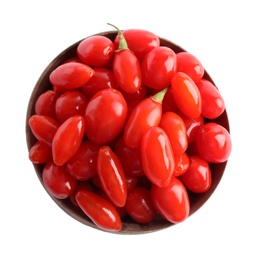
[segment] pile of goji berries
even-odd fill
[[[118,232],[122,227],[122,219],[127,216],[141,224],[151,223],[158,213],[169,222],[177,223],[186,219],[191,211],[188,192],[199,193],[209,191],[212,181],[210,164],[226,162],[231,152],[231,141],[229,133],[223,126],[212,121],[220,116],[226,110],[222,96],[212,82],[204,78],[204,69],[200,61],[193,55],[187,52],[176,53],[168,47],[160,45],[160,39],[154,33],[139,29],[130,29],[122,32],[116,28],[118,33],[113,41],[105,36],[95,35],[82,40],[77,47],[77,55],[60,65],[50,73],[49,79],[52,88],[41,94],[35,103],[35,114],[29,118],[28,124],[37,141],[29,150],[29,158],[35,164],[43,164],[42,181],[49,194],[58,199],[70,199],[74,206],[79,208],[101,229]]]

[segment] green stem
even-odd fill
[[[162,103],[163,100],[166,93],[168,89],[168,87],[165,88],[151,97],[153,100],[157,102]]]
[[[110,23],[106,23],[109,25],[113,27],[117,30],[118,33],[119,43],[118,49],[116,50],[117,52],[123,50],[127,50],[129,49],[127,43],[127,42],[122,32],[119,28],[114,25]]]

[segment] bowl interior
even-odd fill
[[[44,92],[52,88],[49,80],[49,76],[52,71],[66,60],[75,56],[76,56],[76,49],[80,41],[78,41],[63,51],[48,65],[39,78],[32,92],[28,105],[26,119],[26,136],[28,151],[36,141],[28,125],[28,119],[35,113],[34,109],[37,98]],[[212,187],[206,192],[201,194],[197,194],[189,192],[190,202],[191,207],[190,210],[190,216],[194,213],[207,201],[214,191],[221,179],[223,175],[227,162],[210,165],[212,173]],[[152,223],[143,225],[138,224],[128,218],[124,218],[122,230],[118,233],[125,234],[131,234],[146,233],[156,231],[167,228],[175,224],[173,224],[165,220],[161,216],[157,216]],[[50,195],[56,204],[69,215],[78,221],[93,228],[99,229],[85,214],[71,203],[69,199],[61,200],[55,198]],[[185,50],[179,46],[172,42],[163,38],[160,38],[160,42],[161,46],[167,46],[177,53]],[[224,127],[229,131],[229,124],[226,109],[221,116],[212,121],[216,122]],[[34,168],[39,179],[43,186],[42,175],[43,165],[33,164]],[[116,37],[117,33],[116,31],[99,33],[98,35],[104,35],[112,40]],[[209,74],[205,70],[204,78],[214,83]]]

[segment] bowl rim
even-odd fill
[[[35,171],[40,182],[47,193],[52,199],[63,211],[76,220],[83,224],[95,229],[106,232],[120,234],[141,234],[153,232],[165,229],[175,225],[174,223],[171,223],[159,216],[156,216],[153,222],[149,224],[139,224],[128,220],[122,221],[123,225],[121,230],[119,232],[107,231],[98,227],[80,210],[75,207],[71,208],[73,205],[68,199],[62,200],[56,198],[49,194],[44,186],[41,174],[44,166],[32,163]],[[25,127],[27,148],[28,152],[36,140],[32,133],[28,124],[28,119],[35,113],[34,109],[36,101],[40,94],[51,87],[50,83],[47,82],[50,74],[52,70],[69,58],[75,56],[76,52],[76,48],[83,39],[98,35],[107,37],[112,40],[116,37],[117,31],[113,30],[111,31],[105,31],[91,35],[77,41],[59,53],[45,68],[38,79],[31,93],[27,107]],[[200,194],[193,194],[188,191],[189,195],[192,194],[191,203],[192,204],[188,218],[203,206],[209,199],[215,190],[222,178],[228,161],[218,164],[210,164],[212,172],[212,185],[208,192]],[[173,49],[176,53],[184,51],[188,51],[168,39],[158,36],[160,40],[160,46],[165,46]],[[220,124],[230,132],[230,129],[228,115],[226,109],[224,111],[217,119],[211,120]],[[203,78],[207,79],[212,82],[217,89],[218,88],[205,68],[205,70]],[[39,87],[45,84],[44,90]]]

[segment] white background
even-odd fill
[[[0,215],[0,259],[100,259],[191,259],[260,259],[259,238],[260,227],[259,192],[259,122],[260,52],[259,29],[260,23],[258,1],[248,0],[228,1],[188,0],[170,1],[119,1],[109,0],[81,1],[77,0],[69,1],[26,1],[1,1],[0,8],[0,64],[1,68],[0,81],[1,142]],[[76,221],[62,211],[45,192],[40,183],[28,158],[25,136],[25,118],[28,101],[32,90],[39,76],[53,58],[71,44],[94,33],[111,30],[107,22],[115,24],[122,29],[137,28],[147,29],[178,44],[199,58],[217,85],[225,100],[230,122],[233,145],[233,150],[224,175],[217,189],[208,202],[197,212],[184,222],[166,230],[144,235],[122,236],[94,230]]]

